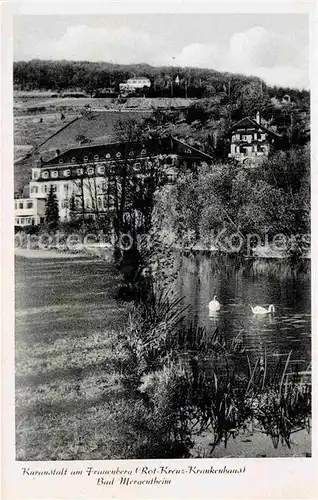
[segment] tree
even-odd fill
[[[76,207],[75,198],[74,194],[73,193],[70,199],[69,210],[69,215],[70,221],[74,221],[76,217],[77,211]]]
[[[59,212],[58,201],[55,193],[53,189],[53,186],[51,186],[47,197],[46,204],[45,213],[46,223],[47,223],[49,227],[53,229],[57,227],[59,222]]]

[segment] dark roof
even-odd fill
[[[232,130],[242,127],[249,127],[254,126],[252,127],[257,128],[261,129],[277,138],[281,138],[281,136],[275,132],[267,128],[253,119],[249,117],[246,117],[240,120],[231,127],[231,131]]]
[[[124,159],[130,154],[135,157],[142,156],[152,156],[162,154],[179,154],[184,157],[197,158],[206,161],[211,161],[212,157],[174,137],[170,136],[165,138],[155,138],[139,142],[119,142],[107,144],[93,145],[85,145],[69,149],[49,160],[43,163],[43,167],[72,163],[81,163],[86,156],[88,162],[96,160],[97,155],[100,161],[107,160],[117,160],[119,152]]]

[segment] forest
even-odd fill
[[[286,93],[290,95],[292,101],[304,101],[309,99],[309,91],[277,87],[269,87],[257,77],[215,71],[211,69],[170,66],[156,67],[146,64],[136,64],[126,65],[103,62],[73,61],[55,61],[31,60],[14,62],[13,69],[14,88],[18,90],[40,90],[63,91],[73,89],[84,91],[92,95],[97,92],[106,88],[118,92],[119,84],[132,77],[144,76],[150,78],[152,85],[149,96],[166,96],[211,97],[221,94],[228,95],[234,102],[238,97],[245,85],[258,85],[270,97],[282,98]],[[178,75],[179,83],[174,82]]]

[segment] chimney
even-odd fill
[[[256,121],[259,125],[261,121],[260,115],[260,112],[258,111],[257,110],[256,117]]]

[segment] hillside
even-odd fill
[[[105,143],[111,142],[115,140],[114,127],[118,121],[126,121],[132,119],[142,119],[149,116],[149,112],[121,111],[106,111],[100,112],[89,112],[80,117],[72,115],[67,116],[65,122],[62,122],[59,114],[51,115],[39,115],[35,118],[29,116],[16,118],[15,129],[15,144],[17,144],[20,157],[15,163],[15,190],[19,190],[29,181],[31,172],[32,164],[35,158],[49,159],[54,155],[57,149],[62,151],[82,143],[88,144]],[[24,156],[20,153],[24,152],[29,154]],[[22,147],[20,142],[25,142]],[[39,122],[42,117],[43,122]]]

